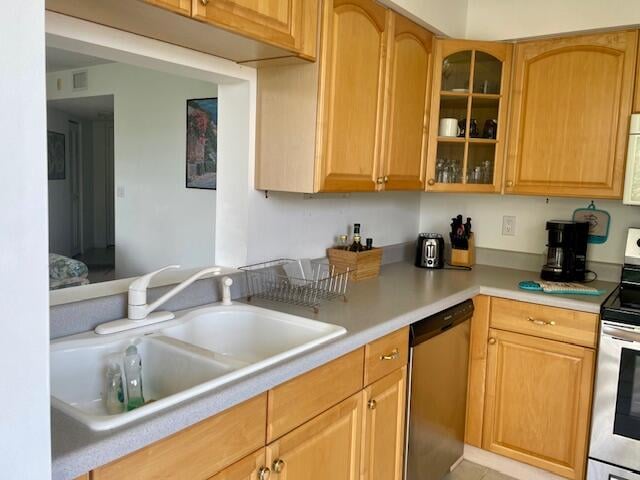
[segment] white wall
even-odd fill
[[[571,219],[574,209],[586,207],[591,200],[560,198],[550,198],[548,203],[546,197],[534,197],[510,195],[465,195],[426,193],[421,195],[420,232],[435,232],[447,235],[450,229],[451,218],[459,214],[472,217],[473,229],[476,235],[476,245],[480,247],[530,253],[542,253],[545,249],[546,240],[545,221],[555,219]],[[640,227],[640,207],[624,206],[621,201],[607,200],[595,200],[596,207],[607,211],[611,214],[610,235],[608,241],[600,245],[589,245],[588,260],[622,264],[627,228],[631,226]],[[502,215],[516,215],[516,236],[502,236]]]
[[[418,218],[420,202],[420,193],[375,193],[353,194],[345,198],[338,195],[319,195],[312,198],[305,198],[302,194],[270,193],[267,199],[262,192],[251,191],[251,206],[248,242],[249,263],[285,257],[293,258],[304,257],[315,258],[324,256],[326,248],[334,244],[338,235],[347,233],[347,229],[354,223],[361,223],[363,238],[372,237],[375,245],[380,246],[415,240],[418,232]]]
[[[49,251],[62,255],[71,256],[72,237],[71,200],[71,184],[69,158],[70,147],[69,122],[72,118],[68,113],[51,108],[47,108],[47,130],[63,134],[65,138],[65,178],[58,180],[48,180],[48,194],[49,210],[48,214],[49,236]]]
[[[467,26],[467,13],[468,3],[473,3],[478,0],[380,0],[382,3],[421,24],[427,27],[432,31],[447,36],[460,38],[464,38]]]
[[[124,198],[116,196],[115,211],[116,276],[120,278],[140,274],[170,263],[177,263],[185,267],[195,267],[214,263],[216,191],[185,188],[186,116],[186,98],[216,97],[217,89],[215,84],[123,64],[107,64],[89,68],[89,89],[76,93],[69,91],[71,71],[49,74],[47,80],[49,99],[114,94],[115,164],[115,189],[124,188]],[[57,90],[55,81],[62,77],[62,91]]]
[[[474,39],[499,40],[532,37],[553,34],[640,24],[640,2],[632,0],[501,0],[469,0],[466,24],[466,37]]]
[[[2,139],[2,173],[0,177],[0,303],[2,310],[2,334],[0,338],[0,363],[3,367],[0,385],[0,471],[6,479],[39,480],[50,478],[49,366],[47,236],[47,186],[44,33],[44,0],[33,0],[26,2],[3,2],[0,18],[0,55],[3,73],[0,77],[0,135]]]

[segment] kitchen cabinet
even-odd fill
[[[255,65],[265,62],[294,63],[305,63],[316,60],[317,49],[319,0],[99,0],[46,0],[45,8],[51,11],[103,25],[238,62]]]
[[[256,189],[310,193],[318,192],[367,191],[422,188],[426,144],[425,123],[428,95],[431,36],[429,32],[388,10],[371,0],[326,0],[323,7],[319,64],[259,68],[258,74],[258,108]]]
[[[92,480],[106,480],[127,478],[133,471],[137,480],[164,478],[180,478],[192,480],[204,480],[240,459],[264,446],[266,431],[266,420],[267,394],[262,394],[151,445],[92,471]]]
[[[266,462],[265,448],[261,449],[251,454],[210,478],[209,480],[269,480],[271,472]]]
[[[595,352],[593,350],[556,341],[492,329],[489,331],[483,448],[544,469],[571,479],[583,479],[586,461]]]
[[[406,366],[395,371],[365,388],[365,394],[366,408],[364,416],[364,429],[363,450],[361,462],[361,480],[402,480],[405,439],[404,433],[405,428],[406,382]]]
[[[506,131],[506,115],[510,91],[510,72],[513,45],[504,43],[436,39],[435,45],[427,168],[427,191],[467,192],[499,192],[501,187]]]
[[[265,42],[277,46],[299,52],[300,56],[311,60],[315,59],[317,28],[318,0],[193,0],[193,17],[198,20],[210,23]]]
[[[514,59],[513,91],[510,113],[509,143],[504,192],[509,193],[540,195],[575,196],[590,198],[620,198],[622,194],[628,124],[632,106],[637,45],[637,31],[620,31],[533,41],[516,44]]]
[[[187,16],[191,16],[192,0],[141,0],[145,3],[156,6],[164,8]]]
[[[271,467],[271,472],[279,480],[325,480],[330,478],[334,480],[359,480],[359,469],[362,432],[362,417],[364,405],[364,392],[359,392],[335,406],[288,434],[267,446],[267,462]]]

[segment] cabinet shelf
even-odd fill
[[[463,137],[453,137],[439,136],[437,139],[438,142],[447,143],[465,143],[465,138]]]
[[[468,139],[469,143],[486,144],[496,144],[498,141],[495,139],[484,138],[478,137],[472,137]]]

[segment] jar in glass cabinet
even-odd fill
[[[427,158],[426,191],[474,192],[499,192],[501,187],[506,131],[505,127],[512,51],[512,45],[503,43],[456,40],[436,40],[435,48],[433,88],[429,126],[429,144]]]

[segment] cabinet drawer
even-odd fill
[[[362,389],[364,349],[361,348],[283,384],[276,387],[268,392],[267,433],[267,444],[287,433]]]
[[[409,329],[406,327],[379,339],[366,345],[365,350],[365,367],[364,382],[365,386],[370,384],[407,364],[408,358],[408,335]]]
[[[510,300],[505,299],[493,298],[492,303],[491,327],[499,329],[541,337],[594,348],[596,344],[599,316],[595,314]]]
[[[201,422],[187,429],[97,469],[92,472],[92,480],[120,479],[129,478],[132,474],[138,480],[165,478],[192,480],[205,479],[260,448],[264,445],[266,421],[266,394],[263,394]]]

